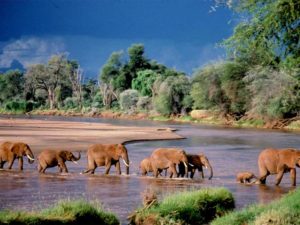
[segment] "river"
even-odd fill
[[[78,166],[69,162],[67,163],[70,173],[66,175],[57,175],[57,168],[48,169],[46,175],[39,175],[36,171],[36,165],[25,164],[24,172],[12,171],[0,171],[0,209],[42,209],[61,199],[82,199],[101,202],[104,208],[111,211],[117,215],[124,225],[127,217],[134,209],[142,205],[141,193],[147,190],[155,191],[160,198],[170,193],[178,191],[199,189],[207,187],[224,187],[229,189],[234,195],[236,202],[236,208],[239,209],[253,203],[267,203],[281,196],[291,190],[288,173],[285,175],[279,187],[274,186],[275,176],[268,176],[266,185],[245,185],[236,183],[235,178],[236,173],[240,171],[251,171],[258,175],[257,158],[261,150],[268,147],[280,148],[291,147],[300,149],[300,142],[299,133],[267,130],[226,128],[222,127],[175,123],[163,123],[148,121],[138,121],[103,119],[71,117],[71,118],[36,116],[30,119],[68,120],[111,123],[116,125],[153,126],[166,126],[177,129],[177,133],[187,138],[182,140],[138,142],[126,144],[131,162],[130,175],[116,176],[113,168],[108,176],[103,175],[104,168],[97,168],[95,175],[84,175],[78,174],[86,168],[86,156],[84,152]],[[146,177],[140,177],[138,170],[139,162],[144,158],[150,155],[152,151],[159,147],[177,147],[185,149],[189,153],[204,153],[208,158],[214,170],[214,176],[212,180],[208,180],[208,171],[204,170],[205,178],[201,180],[197,171],[194,179],[174,179]],[[300,178],[297,174],[297,185],[300,185]],[[120,166],[124,172],[124,165]]]

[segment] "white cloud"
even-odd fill
[[[23,37],[19,39],[11,41],[5,44],[1,43],[2,49],[0,56],[0,67],[9,68],[13,60],[17,60],[25,67],[31,64],[44,63],[47,61],[52,54],[56,54],[64,51],[65,47],[62,39],[57,37],[44,38],[30,37]]]

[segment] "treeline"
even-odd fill
[[[101,69],[98,80],[83,81],[83,74],[78,62],[69,60],[63,55],[54,55],[47,64],[31,65],[24,74],[17,71],[12,71],[0,75],[0,105],[8,110],[19,107],[27,111],[36,108],[49,109],[77,109],[85,112],[106,109],[113,109],[128,112],[157,112],[163,115],[184,115],[193,109],[205,109],[227,118],[232,118],[238,120],[242,118],[257,118],[267,121],[299,116],[300,106],[300,7],[298,0],[256,1],[238,0],[240,1],[218,1],[218,4],[228,4],[231,9],[244,16],[240,23],[235,27],[233,35],[222,43],[228,53],[227,60],[207,65],[195,71],[191,78],[184,73],[168,67],[146,57],[144,46],[140,44],[134,44],[128,48],[127,52],[113,52]]]

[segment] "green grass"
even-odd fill
[[[92,204],[79,200],[75,201],[61,201],[51,208],[46,209],[40,212],[32,211],[34,212],[0,211],[0,225],[65,225],[83,225],[81,224],[90,225],[97,225],[101,224],[106,225],[116,225],[120,223],[114,214],[106,212],[97,204]]]
[[[150,220],[152,224],[191,224],[195,225],[200,224],[206,224],[217,216],[223,215],[228,211],[234,209],[234,200],[232,195],[227,189],[223,188],[212,188],[208,189],[203,189],[195,191],[191,191],[174,194],[164,198],[162,202],[154,206],[144,210],[142,209],[138,210],[135,219],[135,224],[142,224]]]
[[[260,205],[258,204],[250,206],[240,211],[233,212],[226,215],[226,216],[215,219],[211,224],[214,225],[230,225],[235,224],[233,225],[255,224],[259,225],[263,224],[274,225],[285,225],[300,224],[300,189],[298,189],[288,194],[279,200],[273,202],[267,205]]]
[[[261,119],[257,119],[245,120],[242,119],[234,123],[238,127],[243,127],[258,128],[262,128],[264,126],[265,122]]]

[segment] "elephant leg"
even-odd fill
[[[106,165],[105,173],[106,175],[110,173],[109,172],[111,167],[111,161],[109,160],[107,160]]]
[[[42,171],[42,167],[40,163],[38,165],[38,172],[41,173]]]
[[[176,166],[175,165],[177,164],[171,164],[169,168],[170,168],[171,173],[170,177],[171,179],[174,173],[175,177],[178,177],[179,175],[176,170]]]
[[[290,177],[292,186],[296,186],[296,169],[294,168],[292,169],[290,169]]]
[[[10,162],[9,160],[9,164],[8,169],[12,169],[12,166],[14,162],[15,158],[13,158]]]
[[[121,175],[121,173],[120,162],[118,161],[115,165],[116,169],[116,173],[117,175]]]
[[[277,187],[280,183],[282,179],[284,173],[284,169],[283,169],[279,170],[279,171],[276,177],[276,184],[275,184]]]
[[[3,168],[5,161],[2,161],[2,159],[0,159],[0,169],[4,169]]]
[[[260,174],[262,175],[260,176],[259,180],[261,184],[265,184],[266,183],[266,179],[267,177],[270,173],[266,170],[261,170]]]
[[[63,172],[63,168],[59,165],[58,166],[59,173],[62,173]]]
[[[184,177],[185,171],[183,163],[179,163],[178,168],[179,171],[178,172],[180,176],[180,177]]]
[[[58,164],[59,168],[60,166],[60,171],[65,171],[63,172],[68,173],[68,170],[64,162],[62,161],[61,160]]]
[[[190,178],[193,179],[195,173],[195,169],[193,167],[190,172]]]
[[[201,168],[198,168],[198,170],[200,174],[202,179],[204,179],[204,174],[202,166]]]
[[[19,157],[18,161],[19,159],[19,170],[23,170],[23,158],[21,157]]]

